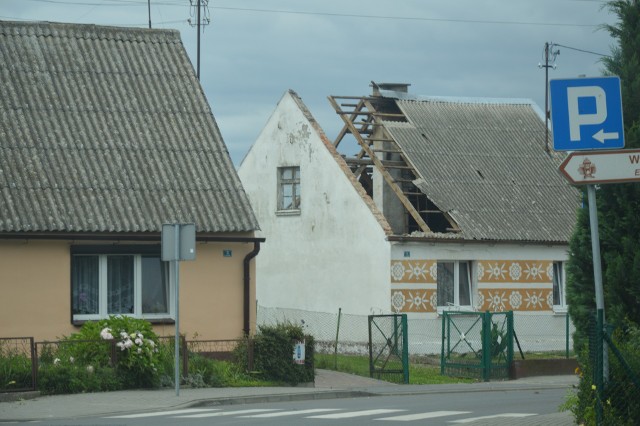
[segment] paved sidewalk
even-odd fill
[[[178,397],[173,389],[151,390],[139,390],[52,396],[43,396],[11,402],[0,402],[0,422],[13,421],[36,421],[129,413],[202,406],[301,400],[343,398],[365,396],[388,395],[410,395],[438,393],[480,392],[518,390],[539,390],[553,388],[569,388],[578,382],[575,376],[553,376],[526,378],[512,381],[462,384],[424,385],[398,385],[358,376],[325,370],[317,370],[315,387],[269,387],[181,389]],[[493,418],[491,423],[476,422],[471,424],[476,426],[487,425],[573,425],[572,416],[568,413],[558,413],[546,416],[536,416],[517,420],[505,419],[505,424]]]

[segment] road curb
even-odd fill
[[[190,402],[182,405],[186,407],[194,408],[225,405],[282,402],[314,400],[335,399],[346,398],[369,397],[378,396],[378,394],[364,391],[328,391],[304,393],[292,393],[282,394],[262,395],[231,397],[224,397]]]

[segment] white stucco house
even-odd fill
[[[545,125],[541,112],[531,101],[515,99],[469,99],[415,96],[408,93],[408,84],[373,84],[372,96],[329,96],[329,102],[345,125],[334,141],[329,140],[295,91],[286,92],[239,168],[239,174],[267,241],[256,264],[258,305],[323,312],[343,311],[354,314],[407,313],[409,317],[437,321],[442,310],[508,311],[551,318],[562,315],[561,328],[565,317],[564,264],[580,195],[558,172],[559,157],[545,145]],[[358,151],[353,155],[341,154],[348,138],[355,140]]]

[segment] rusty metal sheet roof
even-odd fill
[[[397,104],[410,122],[406,123],[388,121],[384,124],[420,176],[414,183],[443,211],[448,212],[461,229],[460,238],[479,240],[493,240],[555,242],[566,243],[571,235],[579,202],[579,194],[558,172],[559,159],[556,153],[545,153],[545,124],[531,102],[498,100],[439,98],[422,98],[417,100],[397,99]]]
[[[70,24],[0,22],[0,193],[0,232],[42,231],[91,232],[158,232],[166,222],[195,222],[199,232],[243,232],[257,229],[258,225],[214,118],[177,31],[120,28]]]

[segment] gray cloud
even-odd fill
[[[531,98],[542,108],[544,104],[544,70],[538,68],[546,41],[586,50],[608,54],[612,41],[607,32],[595,28],[602,23],[614,23],[613,17],[596,1],[558,0],[429,0],[351,0],[347,2],[334,0],[300,2],[292,0],[220,0],[210,3],[211,23],[201,36],[201,81],[234,162],[239,163],[257,136],[283,93],[288,89],[296,90],[331,138],[338,132],[342,123],[325,99],[329,95],[363,95],[369,93],[370,80],[412,83],[411,91],[422,95]],[[4,0],[0,19],[37,20],[145,27],[148,23],[146,0],[109,1],[89,0],[68,0],[57,3],[34,0]],[[187,0],[151,0],[153,27],[179,29],[195,68],[196,60],[196,30],[188,25],[189,7]],[[550,70],[550,78],[568,78],[580,75],[600,75],[602,67],[597,56],[560,47],[556,70]],[[272,11],[309,12],[304,14]]]

